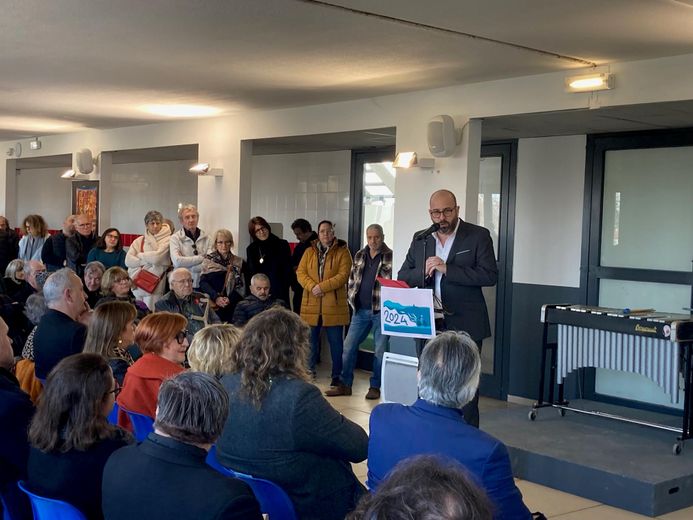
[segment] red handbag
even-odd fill
[[[162,277],[156,275],[145,269],[141,268],[132,279],[135,286],[151,294],[155,291]],[[141,252],[143,252],[144,246],[144,236],[141,245]]]

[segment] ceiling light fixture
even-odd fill
[[[37,136],[30,141],[29,146],[31,150],[37,150],[41,149],[41,142],[38,138]]]
[[[214,107],[202,105],[182,104],[149,104],[147,105],[142,105],[140,109],[146,112],[156,115],[168,117],[207,117],[217,115],[221,113],[220,109]]]
[[[416,152],[399,152],[396,156],[393,166],[395,168],[407,169],[408,168],[418,168],[433,169],[435,164],[434,158],[419,158]]]
[[[190,168],[188,172],[195,174],[199,176],[210,176],[219,177],[223,176],[223,168],[210,168],[210,163],[197,163]]]
[[[568,76],[565,80],[566,92],[589,92],[603,90],[608,90],[614,88],[614,75],[610,73],[594,73],[592,74],[588,74],[572,76]]]

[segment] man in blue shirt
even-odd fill
[[[466,423],[461,410],[474,396],[478,387],[481,367],[479,352],[473,339],[466,333],[448,331],[429,341],[422,353],[419,366],[419,398],[411,407],[395,403],[381,404],[374,409],[370,418],[370,434],[368,456],[368,486],[373,491],[399,461],[415,455],[428,454],[454,459],[465,467],[474,480],[484,489],[495,508],[494,519],[531,519],[531,514],[523,502],[521,493],[515,485],[508,453],[502,442]]]

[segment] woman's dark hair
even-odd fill
[[[347,520],[493,520],[493,507],[487,496],[473,481],[462,466],[454,460],[428,455],[423,455],[405,459],[396,466],[374,493],[367,493],[362,497],[354,511],[347,516]]]
[[[41,237],[45,237],[48,232],[48,227],[44,219],[41,215],[35,214],[31,214],[24,218],[24,228],[28,222],[30,224],[33,230],[35,230],[35,236]]]
[[[253,241],[257,240],[255,232],[255,226],[259,224],[267,229],[271,234],[271,226],[264,218],[260,216],[255,217],[251,218],[248,224],[248,229],[250,236]]]
[[[292,224],[291,225],[292,230],[297,228],[301,230],[303,232],[313,232],[312,227],[309,221],[303,218],[299,218],[295,220],[294,220]]]
[[[95,248],[105,250],[106,248],[105,237],[110,233],[114,231],[118,234],[118,240],[114,250],[118,251],[122,250],[123,246],[122,245],[121,234],[117,228],[112,227],[105,230],[100,237],[96,240]]]
[[[230,370],[241,374],[241,393],[250,399],[253,404],[259,408],[262,400],[270,390],[272,377],[284,376],[308,380],[307,359],[309,347],[309,327],[295,313],[280,307],[273,307],[253,317],[244,328],[240,341],[231,355]]]
[[[122,435],[122,431],[117,427],[109,423],[103,412],[104,403],[112,389],[113,381],[112,373],[106,359],[101,355],[90,353],[81,353],[64,358],[49,372],[44,389],[39,398],[37,409],[29,429],[29,441],[33,447],[43,452],[79,450],[84,451],[101,440]]]

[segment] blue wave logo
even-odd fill
[[[427,307],[407,306],[388,300],[383,303],[383,316],[384,322],[383,327],[385,331],[416,334],[432,334],[432,326],[430,316],[430,309]]]

